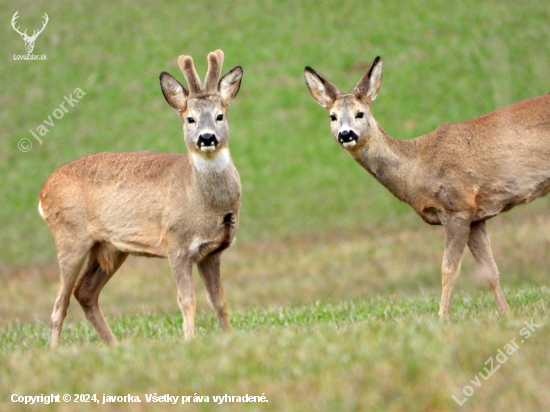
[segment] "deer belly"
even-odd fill
[[[151,239],[145,238],[141,238],[137,237],[133,239],[111,239],[110,242],[114,247],[123,252],[130,253],[136,255],[146,256],[151,257],[168,257],[164,249],[160,244],[160,240],[158,241],[151,242]]]
[[[159,257],[167,257],[161,229],[155,225],[137,226],[121,224],[116,226],[111,226],[109,231],[105,229],[97,232],[94,237],[100,241],[111,243],[114,247],[123,252],[139,255]]]
[[[500,185],[495,185],[480,191],[476,199],[478,206],[476,216],[477,219],[488,218],[509,210],[518,205],[529,203],[540,197],[547,195],[550,191],[550,177],[539,177],[529,181],[517,182],[515,181]]]

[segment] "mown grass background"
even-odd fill
[[[375,56],[382,55],[385,69],[382,90],[371,108],[378,121],[396,138],[410,138],[430,131],[442,123],[459,121],[550,91],[550,3],[535,0],[474,2],[298,1],[92,2],[5,1],[1,3],[0,84],[0,409],[21,410],[9,401],[11,394],[71,393],[126,394],[219,395],[266,394],[269,403],[258,405],[185,404],[185,410],[382,410],[387,411],[546,410],[550,407],[547,316],[550,257],[550,203],[548,198],[514,210],[489,222],[494,252],[513,315],[500,320],[491,296],[476,274],[472,259],[466,254],[449,323],[437,322],[443,230],[426,225],[348,157],[331,139],[327,113],[312,100],[303,82],[303,66],[310,65],[345,90],[351,89]],[[157,76],[164,70],[183,80],[176,63],[178,54],[192,54],[202,77],[206,69],[206,54],[219,47],[226,53],[225,72],[237,64],[246,70],[241,90],[230,111],[231,149],[243,183],[243,204],[238,241],[224,254],[223,274],[236,334],[222,336],[204,297],[204,289],[198,281],[197,340],[183,343],[173,278],[166,261],[130,258],[104,290],[100,304],[122,346],[116,348],[103,347],[75,304],[70,307],[59,350],[48,352],[49,318],[57,284],[54,241],[37,212],[37,196],[43,182],[57,166],[90,152],[141,150],[184,152],[180,121],[163,99]],[[461,408],[453,400],[496,353],[532,318],[542,326]],[[25,54],[24,43],[8,24],[17,9],[22,30],[40,26],[44,11],[51,19],[36,43],[34,54],[47,54],[47,61],[14,61],[13,54]],[[42,146],[30,135],[76,87],[87,93],[44,137]],[[49,409],[143,410],[143,405],[54,405]],[[26,154],[17,149],[21,138],[30,138],[34,147]]]

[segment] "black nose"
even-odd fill
[[[338,141],[341,143],[345,143],[353,141],[358,139],[358,137],[356,133],[352,130],[342,130],[338,135]]]
[[[199,147],[206,146],[216,146],[218,142],[215,135],[208,133],[204,133],[206,134],[201,134],[198,139],[197,143]]]

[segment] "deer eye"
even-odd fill
[[[195,123],[195,119],[192,117],[188,117],[187,120],[189,124]]]
[[[356,114],[356,118],[359,119],[363,118],[364,117],[364,113],[362,112],[360,112]]]
[[[331,122],[332,121],[336,121],[337,119],[336,115],[330,115]]]
[[[223,114],[218,114],[216,118],[217,121],[222,121],[224,117],[223,118]]]

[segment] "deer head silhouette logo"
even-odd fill
[[[44,20],[42,28],[39,30],[34,30],[32,36],[27,36],[27,30],[23,33],[19,31],[19,27],[16,27],[16,21],[18,17],[18,11],[16,11],[12,19],[12,26],[17,33],[19,33],[25,42],[25,46],[28,54],[32,53],[36,40],[39,35],[44,29],[48,23],[49,19],[48,14],[44,13]]]

